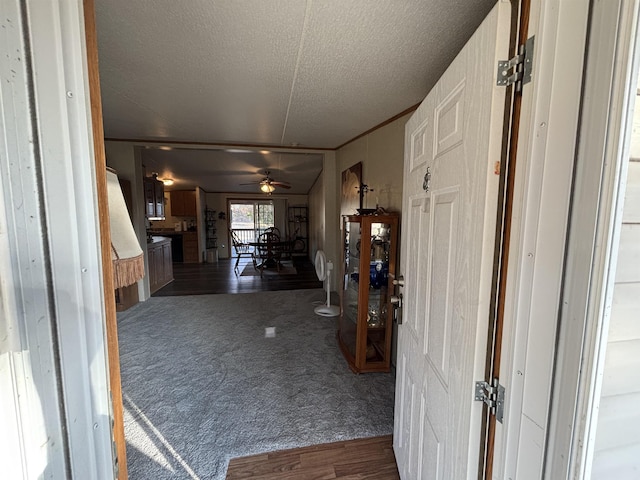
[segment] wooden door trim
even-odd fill
[[[96,170],[96,184],[99,221],[105,316],[108,357],[109,377],[113,414],[113,424],[112,433],[115,444],[118,467],[118,480],[124,480],[128,479],[126,460],[126,446],[124,434],[123,411],[115,300],[114,291],[113,269],[111,257],[111,242],[106,180],[106,160],[99,76],[97,39],[94,0],[83,0],[84,17],[88,75],[90,98],[94,153]]]
[[[493,282],[492,287],[485,373],[485,379],[500,378],[500,370],[507,284],[507,277],[509,254],[511,243],[511,234],[518,139],[521,114],[522,92],[516,92],[513,85],[508,87],[505,100],[504,121],[503,148],[500,165],[500,180],[497,215]],[[478,479],[491,479],[493,475],[493,468],[495,448],[496,418],[485,404],[483,408],[483,421],[481,433],[483,440],[480,453],[478,475]],[[527,39],[530,11],[530,0],[511,0],[512,8],[512,20],[510,37],[509,57],[512,58],[516,53],[519,45],[524,45]]]

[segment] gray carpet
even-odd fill
[[[229,459],[259,453],[349,439],[391,434],[393,425],[394,379],[392,374],[352,374],[338,349],[335,337],[335,319],[315,316],[312,303],[323,303],[323,290],[295,290],[232,295],[210,295],[175,297],[153,297],[118,315],[119,334],[129,475],[131,479],[224,479]],[[276,337],[265,338],[265,327],[276,327]]]

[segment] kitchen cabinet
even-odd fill
[[[343,249],[342,256],[344,284],[341,294],[341,315],[339,319],[338,343],[351,369],[356,373],[373,372],[388,372],[390,368],[393,312],[391,301],[393,290],[392,282],[395,276],[398,229],[398,214],[387,214],[383,215],[356,215],[343,217]]]
[[[171,216],[179,216],[196,217],[197,215],[195,191],[180,190],[170,191],[171,203]]]
[[[199,263],[200,259],[199,251],[198,246],[198,235],[196,231],[189,231],[183,233],[182,239],[183,243],[183,263]]]
[[[172,250],[171,252],[171,239],[162,237],[154,237],[153,242],[149,243],[147,247],[148,259],[148,270],[150,289],[150,293],[153,293],[172,281],[173,281]]]
[[[164,185],[161,181],[157,179],[157,175],[153,175],[152,177],[145,177],[143,180],[145,204],[146,208],[146,217],[150,220],[165,220],[164,197]]]

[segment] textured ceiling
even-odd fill
[[[183,0],[96,0],[98,37],[105,132],[106,138],[282,146],[298,145],[310,148],[334,148],[421,101],[497,0]]]
[[[265,171],[269,171],[273,181],[285,181],[291,184],[290,190],[277,187],[274,193],[307,194],[309,190],[322,170],[322,154],[300,153],[271,153],[237,149],[230,151],[213,149],[155,148],[142,148],[142,160],[149,173],[156,172],[161,179],[170,178],[175,180],[175,185],[166,188],[167,190],[193,188],[199,186],[209,192],[248,193],[255,193],[259,191],[259,183],[265,176]]]

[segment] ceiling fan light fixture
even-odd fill
[[[264,183],[260,186],[260,190],[265,193],[272,193],[275,189],[275,187],[269,183]]]
[[[174,180],[170,178],[166,178],[162,180],[162,181],[165,186],[170,186],[174,184]]]

